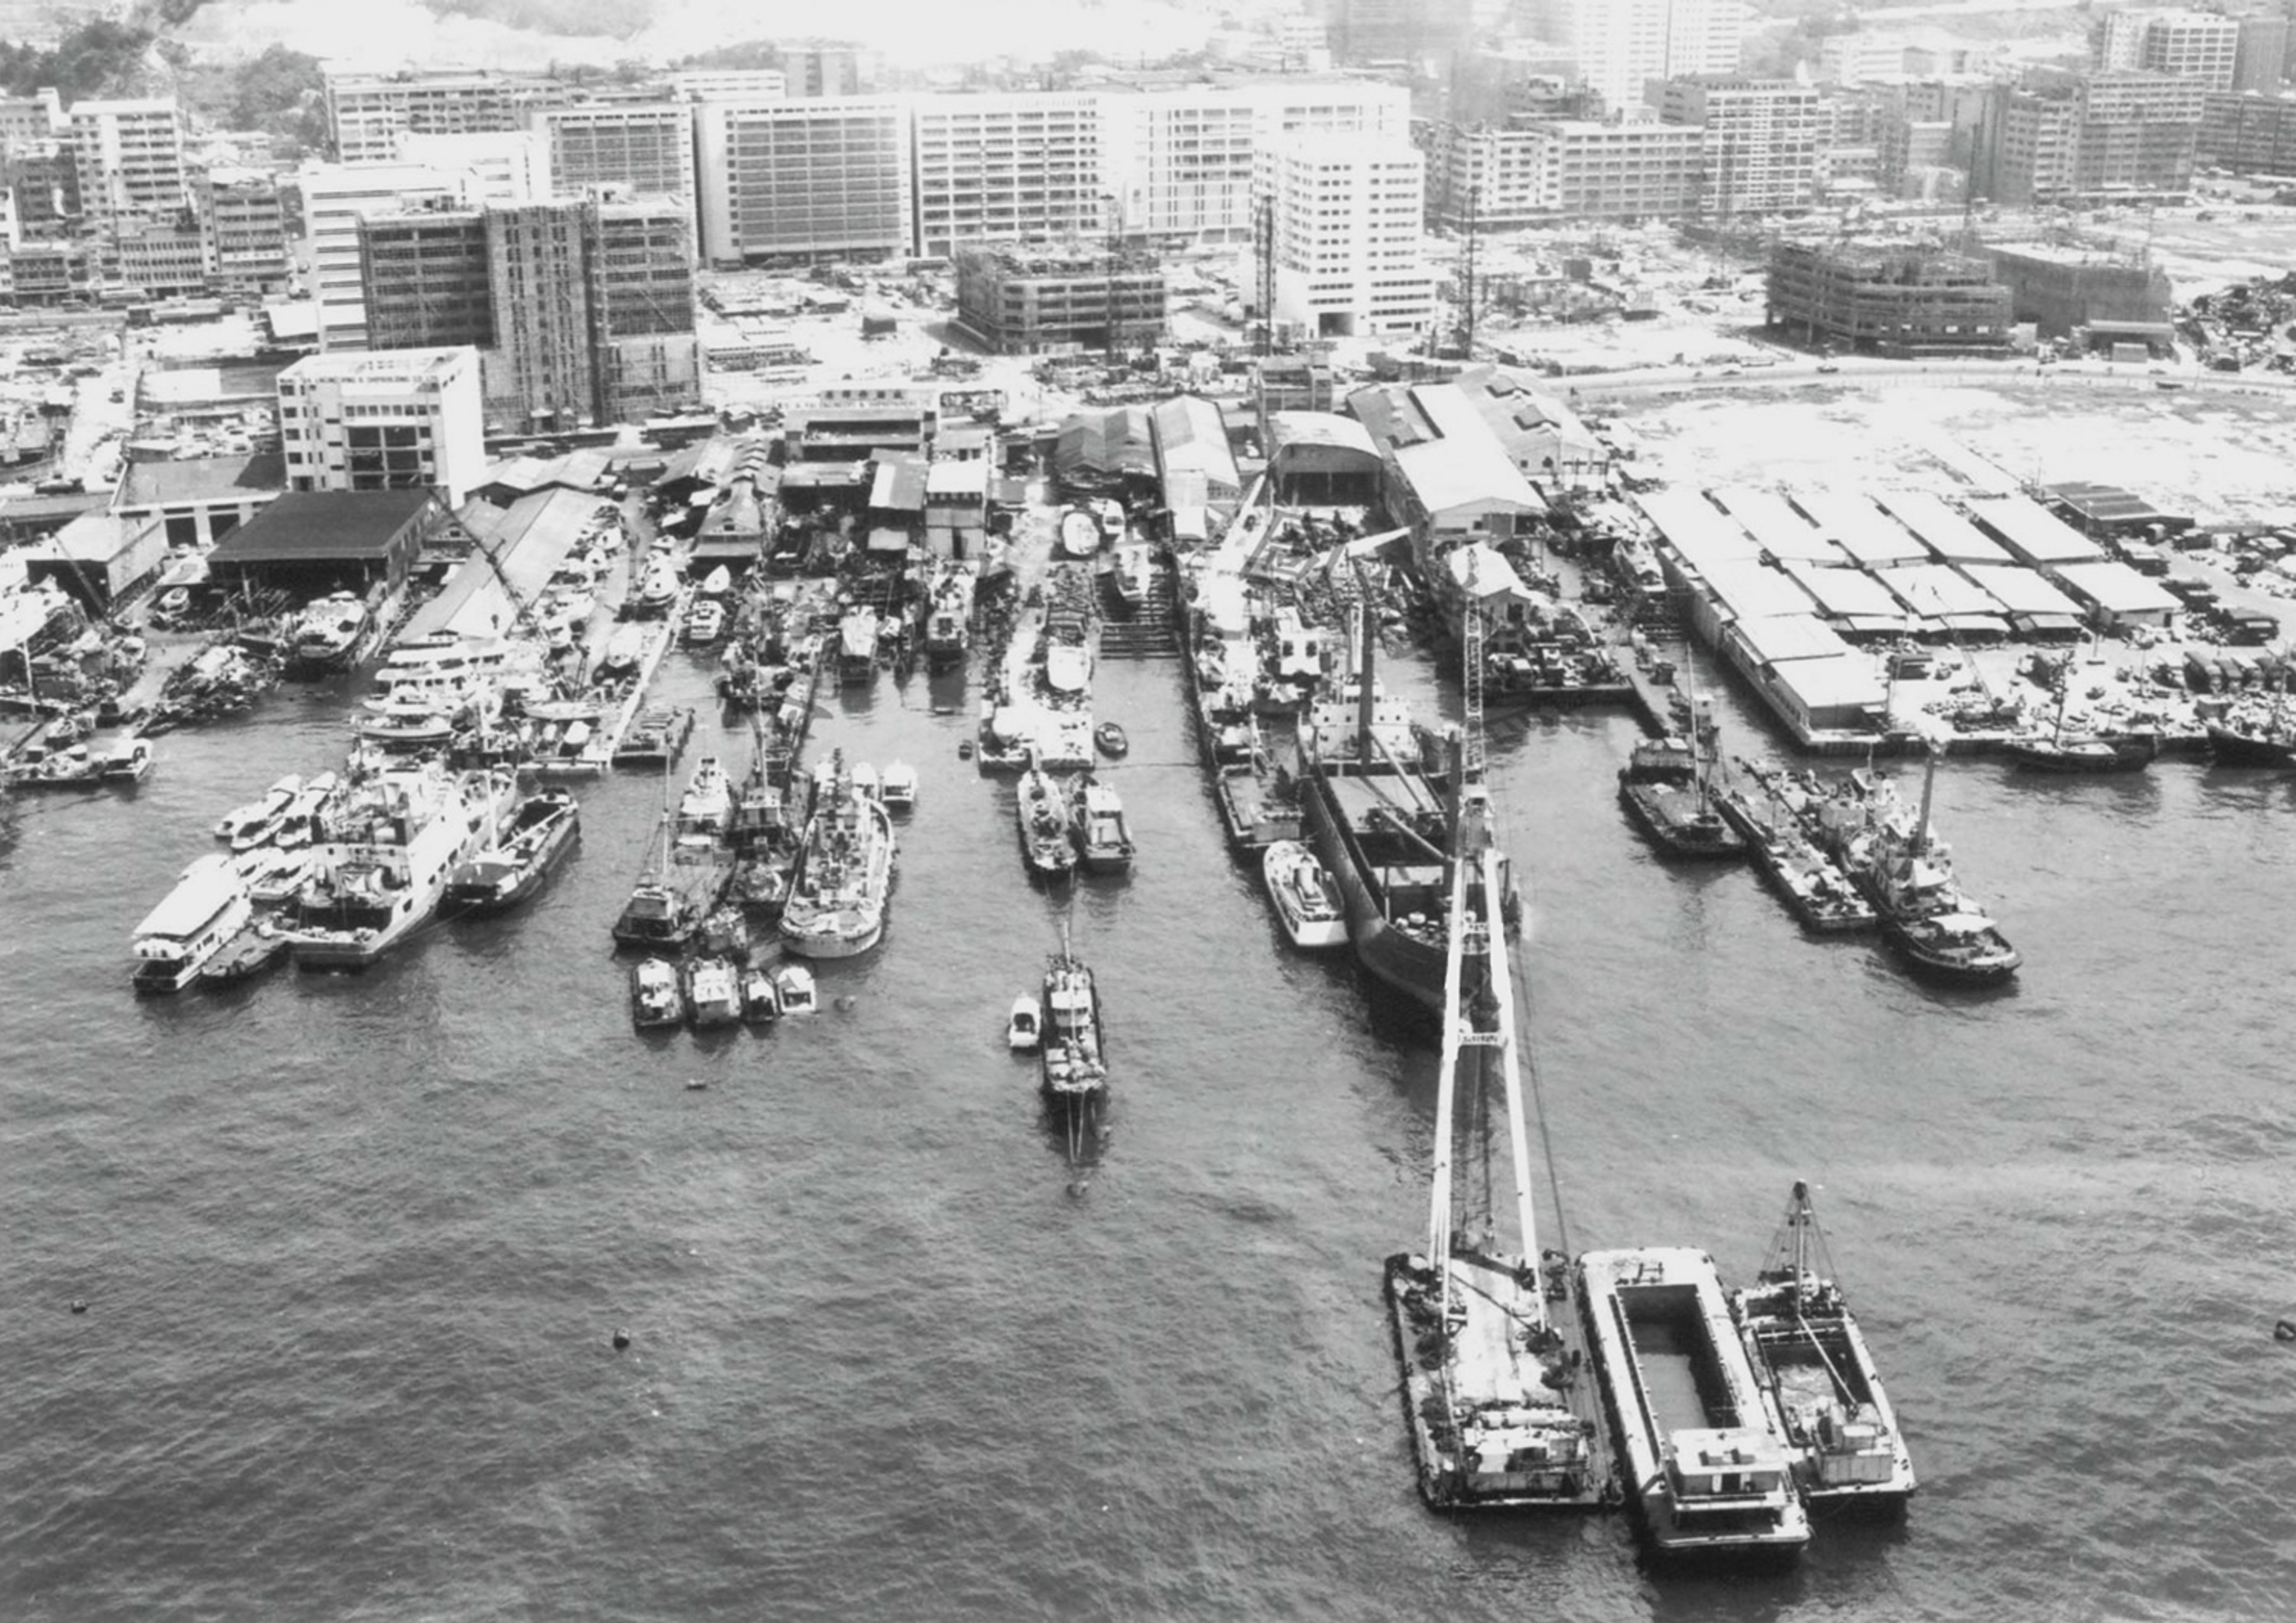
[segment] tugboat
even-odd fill
[[[1347,916],[1337,888],[1327,871],[1306,845],[1297,841],[1279,841],[1267,848],[1263,859],[1263,874],[1280,923],[1294,948],[1309,951],[1331,950],[1348,945]]]
[[[1843,864],[1875,907],[1886,939],[1916,971],[1945,981],[1971,986],[1995,986],[2009,980],[2021,964],[2021,957],[1983,909],[1958,886],[1948,846],[1934,836],[1930,822],[1937,756],[1929,756],[1918,812],[1910,815],[1882,788],[1869,795],[1865,824],[1849,833],[1842,850]]]
[[[1021,847],[1032,872],[1048,878],[1065,876],[1074,868],[1077,859],[1068,802],[1062,794],[1057,781],[1034,763],[1019,781],[1017,815]]]
[[[923,644],[929,669],[941,670],[962,662],[969,650],[975,578],[968,567],[954,562],[944,563],[932,586],[924,624]]]
[[[1128,871],[1135,855],[1136,846],[1128,832],[1120,799],[1113,787],[1086,773],[1077,779],[1071,798],[1071,824],[1080,864],[1086,873],[1116,873]]]
[[[1040,1047],[1043,1093],[1054,1107],[1074,1111],[1097,1103],[1104,1094],[1107,1084],[1101,1012],[1092,971],[1064,946],[1062,951],[1052,957],[1044,980]]]
[[[686,971],[685,1004],[693,1024],[699,1029],[740,1022],[743,1010],[739,981],[734,964],[724,957],[706,956],[694,960]]]
[[[578,807],[571,793],[553,787],[527,797],[491,845],[455,868],[448,881],[442,911],[456,916],[478,916],[504,912],[532,896],[579,839]]]
[[[676,969],[669,961],[654,956],[640,960],[631,970],[633,1022],[641,1029],[678,1025],[684,1018],[684,1003]]]
[[[840,751],[833,753],[816,787],[815,807],[779,928],[783,947],[790,952],[817,958],[856,956],[870,950],[882,939],[897,847],[890,816],[880,797],[863,792]]]
[[[1865,1340],[1835,1282],[1806,1182],[1795,1182],[1783,1223],[1753,1286],[1732,1293],[1731,1307],[1753,1368],[1776,1404],[1790,1448],[1797,1452],[1796,1480],[1814,1509],[1857,1507],[1899,1514],[1917,1487],[1909,1453]]]

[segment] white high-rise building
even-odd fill
[[[548,196],[547,168],[539,135],[529,130],[451,134],[402,134],[397,138],[398,160],[457,176],[467,201],[518,204]]]
[[[1099,94],[1101,186],[1111,201],[1110,227],[1131,238],[1187,238],[1199,242],[1241,242],[1250,238],[1254,223],[1254,154],[1299,133],[1371,134],[1402,139],[1410,127],[1408,90],[1403,86],[1349,79],[1278,78],[1239,86],[1199,86],[1135,92],[1111,89]]]
[[[1433,276],[1423,250],[1425,155],[1400,139],[1374,135],[1301,135],[1276,142],[1259,154],[1259,184],[1272,209],[1275,322],[1300,326],[1310,339],[1422,331],[1434,316]]]
[[[966,242],[1049,241],[1099,233],[1105,218],[1098,98],[1084,92],[931,95],[916,98],[913,109],[914,242],[921,255],[947,256]]]
[[[129,219],[163,220],[184,209],[188,196],[183,147],[184,124],[176,102],[172,97],[138,100],[82,101],[72,105],[68,122],[84,213],[99,224],[115,225]]]
[[[484,474],[486,462],[480,360],[475,348],[458,347],[305,357],[278,373],[279,416],[288,487],[294,490],[436,489],[449,508],[458,506]]]
[[[1628,112],[1644,106],[1648,82],[1693,74],[1735,72],[1748,14],[1742,0],[1529,0],[1529,21],[1534,35],[1568,52],[1583,82],[1601,94],[1611,113]]]

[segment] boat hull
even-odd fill
[[[2137,772],[2144,770],[2159,754],[2158,736],[2147,734],[2062,744],[2048,741],[2011,740],[2005,750],[2012,763],[2022,768],[2062,775],[2087,775]]]
[[[1634,821],[1663,856],[1693,860],[1727,862],[1742,861],[1748,857],[1747,841],[1738,831],[1712,809],[1701,813],[1677,802],[1690,799],[1690,791],[1621,780],[1620,799]]]
[[[2206,727],[2216,762],[2221,766],[2282,767],[2296,765],[2296,740],[2283,740],[2259,734],[2241,733],[2215,722]]]
[[[1939,983],[1971,987],[1994,987],[2011,981],[2021,964],[2021,955],[2004,941],[1972,952],[1938,947],[1923,932],[1921,921],[1898,919],[1884,914],[1881,921],[1884,939],[1915,972]]]
[[[1446,996],[1447,946],[1434,928],[1416,936],[1390,920],[1349,848],[1327,786],[1318,775],[1309,775],[1302,793],[1303,824],[1314,852],[1338,885],[1346,911],[1349,937],[1364,968],[1383,985],[1431,1011],[1441,1012]]]

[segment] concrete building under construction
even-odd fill
[[[2169,276],[2160,266],[2105,257],[2094,251],[2041,243],[1986,246],[1995,276],[2009,289],[2013,320],[2034,323],[2042,338],[2065,338],[2076,328],[2098,324],[2167,324],[2173,294]]]
[[[1894,243],[1776,243],[1772,250],[1767,278],[1767,326],[1812,344],[1904,358],[1939,355],[1997,354],[2007,348],[2012,297],[1985,261],[1954,253]]]
[[[996,246],[964,248],[955,257],[958,322],[996,353],[1023,354],[1097,348],[1116,349],[1153,343],[1162,336],[1167,321],[1167,291],[1162,268],[1155,263],[1101,251],[1065,252]]]

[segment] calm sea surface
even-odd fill
[[[1423,1229],[1435,1055],[1422,1034],[1373,1011],[1353,971],[1288,955],[1247,872],[1229,861],[1193,758],[1173,662],[1105,665],[1096,708],[1130,728],[1133,753],[1116,771],[1142,851],[1130,879],[1051,898],[1023,878],[1010,790],[956,758],[978,689],[922,677],[826,703],[813,743],[922,769],[884,947],[822,971],[824,1013],[761,1033],[634,1035],[606,929],[640,865],[662,785],[634,775],[582,786],[583,848],[527,914],[437,930],[373,972],[138,1003],[127,988],[127,936],[232,804],[342,754],[342,692],[285,689],[245,725],[171,737],[137,793],[31,803],[0,880],[0,1619],[1725,1619],[2296,1618],[2296,1352],[2271,1332],[2296,1307],[2296,1065],[2288,1055],[2296,779],[2164,763],[2133,781],[2056,783],[1957,762],[1939,776],[1936,824],[2028,961],[2009,991],[1956,995],[1909,982],[1873,944],[1806,940],[1750,873],[1667,870],[1632,835],[1613,793],[1635,728],[1623,714],[1494,720],[1492,780],[1532,905],[1527,963],[1539,1111],[1560,1174],[1540,1199],[1545,1245],[1697,1244],[1739,1278],[1758,1264],[1793,1179],[1807,1176],[1909,1434],[1923,1487],[1901,1529],[1825,1527],[1792,1575],[1680,1582],[1640,1569],[1625,1520],[1438,1519],[1415,1496],[1377,1279]],[[1002,1023],[1066,922],[1105,989],[1116,1090],[1099,1164],[1080,1195]],[[706,697],[704,668],[677,654],[661,690]],[[1432,709],[1436,684],[1417,660],[1388,676]]]

